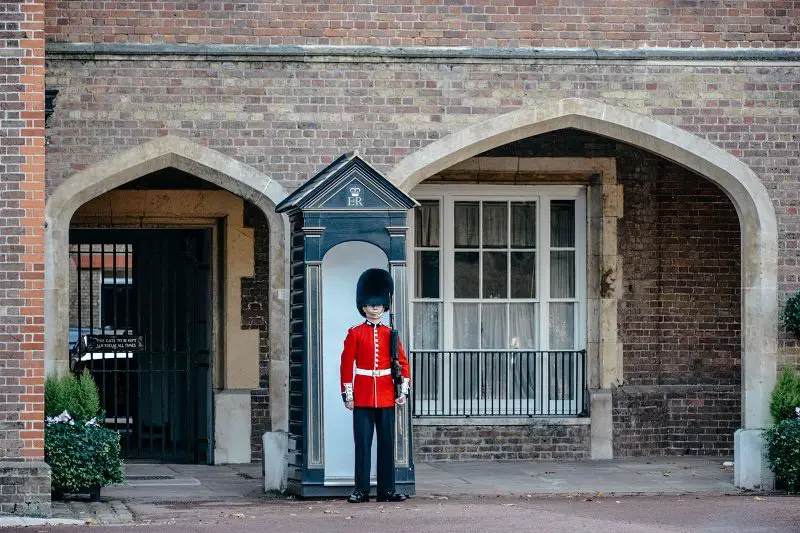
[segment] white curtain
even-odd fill
[[[478,248],[479,244],[479,202],[455,202],[454,207],[454,244],[455,248]]]
[[[508,204],[505,202],[483,202],[483,248],[507,248],[508,219]]]
[[[415,243],[417,247],[421,247],[432,248],[439,247],[439,233],[440,224],[439,220],[440,216],[439,201],[434,200],[432,201],[421,201],[419,206],[415,212]]]

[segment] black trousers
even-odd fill
[[[355,488],[369,495],[370,489],[371,452],[373,434],[377,432],[377,493],[381,495],[395,493],[394,448],[395,407],[381,408],[355,407],[353,411],[353,427],[355,450]]]

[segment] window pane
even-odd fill
[[[482,306],[481,329],[481,348],[488,349],[503,349],[507,348],[507,329],[506,304],[485,304]]]
[[[553,298],[571,298],[575,297],[575,251],[551,251],[550,272],[550,296]]]
[[[483,248],[507,248],[508,242],[507,236],[508,228],[508,206],[506,202],[483,202]]]
[[[510,306],[510,343],[509,348],[514,349],[538,349],[537,320],[537,312],[538,304],[532,303],[512,303]]]
[[[413,346],[415,350],[438,350],[441,346],[440,326],[441,304],[437,302],[416,302],[414,305],[414,317]]]
[[[485,252],[483,255],[483,298],[508,298],[508,279],[507,264],[508,256],[507,252]]]
[[[478,349],[480,336],[479,311],[479,304],[453,304],[453,311],[454,316],[453,333],[454,336],[453,345],[455,349]]]
[[[511,257],[511,298],[536,298],[536,252],[512,252]]]
[[[439,242],[440,224],[439,220],[440,214],[439,201],[435,200],[423,200],[415,212],[415,245],[418,247],[439,247]]]
[[[454,207],[454,246],[457,248],[479,248],[479,202],[455,202]]]
[[[575,202],[571,200],[560,200],[551,202],[551,247],[575,247]]]
[[[415,292],[416,298],[439,298],[440,293],[439,288],[439,251],[419,251],[416,253]]]
[[[536,248],[536,202],[511,202],[511,248]]]
[[[479,290],[479,256],[478,252],[455,252],[454,256],[454,292],[455,298],[478,298],[480,293]]]
[[[550,311],[549,316],[549,342],[551,350],[574,349],[575,326],[574,311],[575,307],[575,303],[567,303],[559,302],[549,304]]]

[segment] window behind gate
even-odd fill
[[[469,197],[446,188],[419,188],[413,193],[421,205],[413,212],[412,297],[412,353],[414,357],[414,407],[416,416],[576,415],[585,411],[585,277],[586,221],[584,189],[576,187],[471,189]]]

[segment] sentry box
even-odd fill
[[[355,306],[356,286],[359,275],[368,268],[382,268],[390,271],[395,285],[393,306],[394,322],[404,346],[408,346],[407,309],[406,223],[408,210],[418,204],[358,156],[357,152],[342,155],[280,203],[275,210],[288,215],[291,229],[290,262],[289,433],[288,491],[302,497],[345,496],[354,489],[354,447],[352,429],[352,412],[345,408],[341,397],[339,365],[344,339],[349,328],[364,321]],[[409,494],[415,494],[415,485],[411,430],[410,402],[396,408],[395,456],[396,490]],[[372,450],[374,485],[376,452]]]

